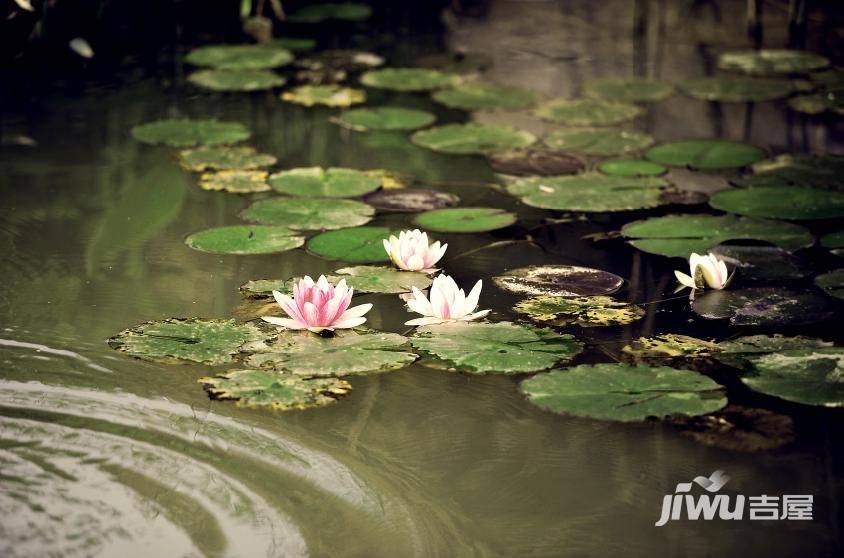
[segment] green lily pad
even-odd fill
[[[716,193],[710,197],[709,203],[713,208],[736,214],[757,217],[777,218],[795,220],[827,219],[844,216],[844,192],[837,192],[812,188],[785,186],[771,186],[724,190]]]
[[[823,247],[835,249],[844,248],[844,230],[841,230],[823,235],[820,239],[820,243]]]
[[[259,70],[279,67],[289,64],[293,59],[292,53],[280,47],[269,45],[211,45],[197,48],[191,51],[185,58],[186,62],[196,66],[207,66],[225,70]]]
[[[743,167],[765,158],[765,153],[762,149],[747,144],[725,140],[702,139],[704,140],[682,140],[661,144],[651,148],[645,154],[648,159],[661,164],[671,166],[687,166],[698,169],[712,170]]]
[[[250,137],[250,132],[244,125],[237,122],[226,122],[214,120],[170,119],[151,122],[136,126],[132,130],[132,134],[135,139],[144,143],[153,144],[161,144],[176,147],[191,147],[201,145],[216,145],[237,143]]]
[[[372,70],[363,74],[359,80],[362,84],[370,87],[407,92],[429,91],[442,88],[453,87],[461,83],[462,79],[460,75],[431,69],[419,68],[384,68],[377,70]]]
[[[308,241],[307,249],[312,253],[325,258],[358,263],[381,262],[389,261],[389,257],[384,249],[382,241],[394,233],[388,229],[383,227],[364,226],[325,232],[317,235]]]
[[[844,269],[837,269],[817,276],[814,281],[815,285],[822,289],[830,295],[837,298],[844,299]]]
[[[267,70],[253,70],[249,69],[235,70],[202,70],[189,74],[188,80],[198,86],[215,91],[254,91],[270,89],[283,86],[288,81],[284,77]]]
[[[398,294],[410,292],[414,286],[422,291],[432,285],[432,279],[424,273],[418,272],[401,271],[390,267],[372,266],[357,266],[337,270],[338,278],[346,279],[348,285],[360,293],[385,293]]]
[[[317,40],[309,38],[285,37],[278,37],[270,41],[270,45],[282,48],[292,52],[308,52],[314,50],[317,45]]]
[[[672,257],[688,258],[691,253],[704,253],[718,244],[731,240],[758,240],[770,243],[788,251],[792,251],[813,245],[814,238],[809,231],[798,225],[785,222],[730,215],[669,215],[632,222],[622,227],[621,233],[636,248],[646,252]]]
[[[627,103],[594,99],[576,99],[572,100],[559,98],[544,103],[533,111],[537,117],[560,124],[572,126],[607,126],[617,124],[631,120],[644,114],[644,110],[639,106]]]
[[[649,337],[640,337],[622,348],[622,353],[637,363],[642,362],[663,359],[688,358],[702,358],[711,356],[720,349],[716,343],[684,335],[668,333]]]
[[[696,417],[685,417],[672,419],[672,426],[679,428],[681,433],[704,445],[733,451],[750,452],[769,451],[791,443],[794,439],[794,425],[791,417],[771,412],[765,409],[729,405],[718,412]]]
[[[320,105],[331,107],[346,107],[367,101],[365,91],[334,84],[324,85],[302,85],[282,93],[281,100],[309,107]]]
[[[624,283],[624,279],[614,274],[602,270],[578,266],[560,265],[540,265],[514,269],[493,278],[493,282],[502,289],[519,294],[542,295],[561,297],[589,296],[610,294],[620,289]]]
[[[372,8],[366,4],[352,3],[324,3],[320,4],[314,4],[305,6],[287,16],[286,21],[293,23],[319,23],[330,20],[351,21],[355,22],[362,21],[370,18],[372,14]]]
[[[439,152],[453,154],[487,154],[527,147],[535,143],[536,138],[528,132],[505,126],[474,123],[465,124],[450,124],[431,128],[415,132],[411,137],[412,142],[420,146]]]
[[[642,308],[633,304],[617,301],[608,296],[589,296],[568,298],[555,296],[538,295],[517,303],[514,308],[516,312],[526,314],[533,320],[557,326],[562,326],[574,324],[584,327],[627,325],[640,319],[646,314]]]
[[[236,170],[255,169],[273,165],[278,161],[274,156],[257,152],[254,148],[246,146],[219,146],[215,147],[202,147],[184,150],[179,154],[181,166],[186,169],[199,172],[207,170]]]
[[[818,338],[802,336],[786,336],[779,334],[759,335],[744,336],[720,342],[719,351],[715,354],[715,358],[724,364],[741,370],[748,369],[752,366],[752,359],[765,354],[786,352],[793,350],[816,349],[832,347],[833,343]]]
[[[433,100],[448,107],[470,111],[486,109],[519,109],[531,107],[538,102],[539,96],[536,92],[518,87],[482,82],[467,82],[458,85],[451,89],[440,90],[432,94]]]
[[[622,79],[618,78],[609,78],[590,81],[584,84],[583,93],[586,97],[625,102],[654,102],[663,100],[673,95],[675,91],[674,87],[670,84],[662,82],[639,78]]]
[[[824,68],[829,65],[829,60],[822,56],[805,51],[770,49],[753,50],[726,52],[721,54],[718,59],[718,68],[725,70],[732,70],[757,75],[768,75],[802,73],[807,73]]]
[[[236,225],[208,229],[189,235],[184,242],[191,248],[201,251],[220,254],[235,254],[239,255],[279,253],[300,247],[304,244],[304,237],[298,236],[292,231],[286,227],[265,225]]]
[[[668,169],[664,166],[650,161],[638,159],[616,159],[602,162],[598,167],[601,172],[608,175],[631,177],[650,176],[658,176],[666,173]]]
[[[741,326],[776,326],[780,327],[806,325],[823,321],[834,314],[834,309],[824,297],[807,291],[795,291],[778,288],[757,287],[734,290],[719,290],[707,291],[695,298],[691,305],[692,310],[702,318],[721,320],[729,319],[730,325]]]
[[[520,383],[520,391],[536,406],[553,412],[596,419],[628,422],[677,415],[693,416],[713,412],[725,406],[727,402],[721,386],[710,379],[695,372],[664,367],[634,366],[622,364],[598,364],[594,365],[583,365],[536,375]]]
[[[263,340],[271,336],[251,324],[238,323],[234,320],[206,320],[194,318],[146,322],[121,332],[108,340],[110,346],[133,357],[160,362],[191,361],[214,365],[230,362],[244,344]]]
[[[813,273],[814,268],[811,263],[775,246],[731,245],[720,245],[709,251],[727,263],[728,267],[735,270],[741,280],[762,281],[795,280],[807,277]]]
[[[844,348],[838,347],[797,349],[778,352],[747,356],[750,366],[741,377],[741,381],[751,389],[765,394],[808,405],[831,407],[844,407],[844,382],[840,381],[844,373]]]
[[[832,155],[784,154],[755,163],[752,167],[754,174],[733,180],[734,184],[741,186],[780,186],[787,185],[820,188],[836,190],[844,190],[844,157]]]
[[[424,212],[415,217],[414,223],[420,227],[436,232],[469,233],[492,231],[510,226],[517,221],[517,215],[501,209],[484,207],[458,207],[433,210]]]
[[[530,148],[490,154],[488,158],[491,167],[496,172],[512,176],[556,176],[577,173],[584,169],[585,163],[580,157],[560,151],[538,148]]]
[[[324,197],[356,197],[373,191],[379,188],[381,181],[378,177],[367,174],[359,170],[344,168],[333,168],[309,167],[291,169],[271,175],[269,179],[270,185],[276,190],[282,193],[295,196]]]
[[[269,407],[276,410],[304,409],[325,406],[336,402],[351,391],[352,386],[344,380],[333,378],[306,378],[278,373],[273,371],[240,369],[227,371],[214,377],[203,377],[198,380],[213,399],[226,400],[235,400],[238,406],[251,407]]]
[[[793,111],[811,115],[818,115],[830,111],[840,115],[844,113],[844,90],[831,90],[805,95],[796,96],[788,100],[788,105]]]
[[[646,148],[654,143],[653,137],[647,134],[635,131],[612,129],[559,129],[549,134],[544,140],[545,144],[554,149],[565,150],[586,155],[605,156],[614,156],[638,151]]]
[[[556,333],[550,330],[506,322],[487,323],[481,322],[455,322],[419,327],[410,341],[414,347],[444,361],[447,365],[460,371],[475,374],[495,373],[512,374],[533,372],[549,368],[560,362],[569,361],[582,351],[582,344],[569,335]]]
[[[459,201],[459,197],[450,193],[435,190],[411,188],[401,188],[399,189],[382,189],[366,195],[363,199],[366,203],[381,211],[400,212],[418,212],[444,208],[456,205]]]
[[[683,81],[679,85],[680,89],[689,96],[700,100],[737,103],[742,102],[763,102],[787,97],[798,89],[794,82],[787,80],[765,79],[751,78],[732,76],[717,76],[691,79]]]
[[[355,109],[343,112],[338,118],[339,123],[345,126],[359,131],[376,130],[392,131],[397,130],[413,130],[425,127],[433,123],[437,118],[429,112],[399,107],[375,107]]]
[[[239,291],[245,296],[251,298],[261,298],[272,297],[272,291],[278,291],[284,294],[292,294],[295,280],[289,279],[285,280],[279,279],[258,279],[248,281],[240,286]]]
[[[205,190],[214,191],[223,191],[231,193],[251,193],[269,191],[271,188],[267,182],[269,174],[265,171],[243,170],[222,170],[211,173],[204,173],[201,177],[198,183],[199,187]]]
[[[338,330],[333,337],[325,337],[306,331],[281,331],[277,339],[268,344],[256,344],[250,347],[254,352],[245,359],[249,366],[265,369],[269,368],[284,373],[309,377],[343,376],[386,372],[403,368],[416,360],[419,356],[406,350],[408,339],[395,333],[354,330]]]
[[[314,198],[294,198],[284,197],[257,201],[239,213],[243,219],[267,225],[280,225],[296,230],[326,230],[366,224],[374,217],[375,211],[370,205],[354,200]]]

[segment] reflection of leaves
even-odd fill
[[[752,408],[730,405],[715,413],[694,417],[679,417],[672,420],[672,425],[680,429],[682,433],[705,445],[734,451],[749,452],[768,451],[785,445],[794,440],[794,426],[791,417],[774,413],[765,409]]]
[[[212,398],[227,400],[236,400],[238,405],[250,407],[270,407],[277,410],[303,409],[328,405],[349,393],[352,388],[348,382],[335,378],[305,378],[277,373],[273,371],[251,370],[230,370],[217,376],[200,378],[198,381],[203,384],[206,390]]]

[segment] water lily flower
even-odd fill
[[[690,271],[691,275],[687,275],[679,271],[674,272],[677,279],[684,287],[688,287],[694,290],[698,289],[702,289],[706,286],[719,290],[724,289],[729,283],[732,277],[728,272],[725,262],[712,253],[702,256],[693,252],[689,259]]]
[[[273,291],[274,299],[290,318],[270,317],[261,317],[264,321],[285,328],[299,330],[306,329],[317,334],[325,330],[352,328],[362,324],[367,320],[364,316],[373,306],[369,303],[349,308],[354,289],[348,287],[344,278],[334,287],[322,274],[316,282],[309,276],[300,279],[293,289],[293,297],[288,296],[277,291]]]
[[[441,275],[435,278],[431,287],[429,298],[416,287],[412,287],[412,298],[406,302],[409,309],[424,316],[408,321],[404,325],[428,325],[459,321],[469,321],[481,318],[487,315],[491,310],[476,311],[483,282],[479,279],[467,296],[449,275]]]
[[[388,239],[383,240],[384,247],[394,264],[400,269],[408,271],[421,271],[427,273],[431,273],[437,270],[433,266],[442,258],[448,246],[447,244],[441,245],[439,241],[429,245],[427,233],[422,232],[418,229],[401,231],[398,238],[392,234]]]

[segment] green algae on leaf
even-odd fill
[[[663,82],[639,78],[607,78],[586,82],[583,87],[583,93],[586,97],[625,102],[654,102],[663,100],[674,94],[675,90],[671,84]]]
[[[296,230],[325,230],[364,225],[373,218],[375,211],[371,206],[355,200],[339,199],[279,197],[256,201],[240,213],[242,219],[267,225],[280,225]]]
[[[185,243],[190,247],[196,250],[219,254],[234,254],[239,255],[279,253],[300,247],[304,244],[305,239],[286,227],[266,225],[237,225],[218,227],[204,230],[190,235],[185,239]]]
[[[766,153],[761,149],[748,144],[726,140],[708,139],[699,140],[681,140],[660,144],[649,149],[645,154],[648,159],[657,163],[670,166],[686,166],[697,169],[710,170],[736,168],[747,166],[764,158]]]
[[[484,82],[467,82],[458,85],[451,89],[443,89],[432,94],[433,100],[448,107],[470,111],[486,109],[518,109],[529,108],[538,102],[539,96],[536,92],[518,87]]]
[[[179,156],[181,166],[186,169],[198,172],[209,170],[234,170],[255,169],[270,166],[278,162],[275,156],[259,153],[254,148],[247,146],[209,146],[192,149],[187,149],[180,152]]]
[[[666,173],[668,169],[664,166],[650,161],[638,159],[617,159],[603,162],[599,164],[598,169],[603,174],[610,175],[631,177],[648,176],[658,176]]]
[[[269,174],[265,171],[247,170],[222,170],[215,172],[202,174],[198,184],[201,189],[212,191],[222,191],[241,194],[246,193],[265,192],[271,189],[267,182]]]
[[[580,157],[560,151],[540,148],[529,148],[490,154],[488,158],[490,165],[495,172],[512,176],[556,176],[576,173],[584,169],[585,163]]]
[[[136,126],[131,131],[134,138],[139,141],[150,144],[159,144],[177,147],[190,147],[202,145],[217,145],[238,143],[250,137],[250,132],[243,124],[236,122],[225,122],[212,119],[208,120],[182,119],[169,119],[150,122]]]
[[[691,303],[692,310],[702,318],[717,320],[728,320],[732,326],[777,326],[781,327],[807,325],[823,321],[835,314],[835,309],[825,297],[808,291],[798,291],[781,288],[756,287],[743,289],[707,291],[697,296]]]
[[[385,68],[366,72],[359,78],[362,84],[370,87],[407,92],[429,91],[442,88],[453,87],[461,83],[462,79],[461,75],[425,68]]]
[[[695,372],[664,367],[634,366],[622,364],[597,364],[578,366],[539,374],[522,382],[519,388],[531,403],[543,409],[558,413],[597,419],[629,422],[678,415],[694,416],[713,412],[725,406],[727,401],[721,386],[710,379]]]
[[[625,280],[614,274],[604,271],[586,267],[563,265],[540,265],[513,269],[493,278],[493,282],[500,288],[519,294],[544,295],[563,297],[588,296],[611,294],[621,288]]]
[[[202,70],[191,73],[187,79],[192,83],[203,88],[215,91],[254,91],[265,90],[283,86],[288,81],[284,77],[267,70]]]
[[[641,362],[662,359],[689,358],[702,358],[710,356],[719,350],[718,344],[713,342],[684,335],[667,333],[648,337],[640,337],[622,348],[622,353],[635,362]]]
[[[263,370],[238,369],[230,370],[213,377],[203,377],[198,380],[213,399],[236,401],[238,406],[251,407],[267,407],[278,410],[304,409],[323,406],[334,403],[341,397],[348,395],[352,387],[347,381],[336,378],[307,378]]]
[[[293,196],[324,197],[335,197],[340,198],[360,196],[378,189],[381,183],[379,178],[359,170],[346,168],[334,168],[309,167],[286,170],[271,175],[269,179],[270,184],[276,191]]]
[[[814,280],[815,285],[823,290],[829,295],[840,299],[844,299],[844,268],[840,268],[817,276]]]
[[[542,104],[533,111],[537,117],[556,123],[571,126],[608,126],[622,123],[640,116],[644,113],[643,109],[636,105],[627,103],[594,99],[560,99],[552,100]]]
[[[562,326],[574,324],[584,327],[609,326],[630,324],[642,318],[646,314],[642,308],[633,304],[615,300],[608,296],[562,297],[557,296],[539,295],[527,299],[516,304],[513,309],[519,313],[525,314],[533,320],[557,326]]]
[[[787,185],[820,188],[835,190],[844,190],[844,157],[833,155],[794,154],[783,154],[770,159],[759,161],[751,166],[754,174],[731,180],[735,184],[741,186],[782,186]]]
[[[362,108],[349,110],[342,113],[336,120],[343,126],[360,131],[377,130],[384,131],[407,130],[414,130],[425,127],[433,123],[436,119],[435,115],[425,111],[400,107],[373,107],[371,108]]]
[[[789,186],[770,186],[723,190],[714,194],[710,198],[709,203],[713,208],[736,214],[754,217],[774,218],[793,220],[829,219],[844,216],[844,192],[839,192],[812,188]]]
[[[419,327],[410,341],[415,348],[437,357],[458,371],[476,374],[496,373],[515,374],[539,371],[549,368],[560,362],[567,362],[582,351],[582,344],[570,335],[557,333],[547,329],[507,322],[486,323],[482,322],[456,322]]]
[[[385,262],[390,259],[385,250],[382,241],[387,238],[393,233],[390,229],[382,227],[362,226],[325,232],[317,235],[310,239],[307,244],[308,251],[321,257],[358,263]]]
[[[307,5],[288,15],[286,21],[293,23],[321,23],[328,20],[336,20],[356,22],[363,21],[370,18],[372,14],[372,8],[366,4],[354,3],[323,3]]]
[[[435,190],[411,188],[400,188],[396,189],[381,189],[364,196],[363,201],[380,211],[399,212],[418,212],[444,208],[456,205],[460,201],[458,196],[450,193]]]
[[[346,107],[367,101],[365,91],[333,84],[325,85],[302,85],[282,93],[281,100],[309,107],[320,105],[331,107]]]
[[[535,143],[536,139],[531,133],[506,126],[475,123],[449,124],[418,131],[411,136],[412,143],[439,152],[451,154],[489,154],[527,147]]]
[[[424,273],[419,272],[401,271],[391,267],[373,266],[356,266],[336,270],[337,279],[345,279],[348,285],[357,292],[364,293],[385,293],[398,294],[410,292],[413,287],[423,290],[431,285],[432,279]]]
[[[212,45],[200,47],[193,50],[186,56],[185,61],[196,66],[207,66],[227,70],[258,70],[278,67],[286,65],[293,60],[293,55],[288,51],[277,46],[253,44],[255,45]]]
[[[418,226],[431,231],[457,233],[470,233],[491,231],[507,227],[515,223],[517,219],[516,215],[502,209],[485,207],[459,207],[453,208],[438,209],[424,212],[415,217],[414,222]]]
[[[754,355],[746,357],[749,364],[740,380],[751,389],[772,396],[808,405],[831,407],[844,407],[844,348],[838,347],[796,349]]]
[[[829,66],[829,60],[822,56],[805,51],[778,49],[762,49],[758,50],[732,51],[723,53],[718,57],[718,68],[725,70],[732,70],[757,75],[768,75],[802,73],[809,73]]]
[[[771,353],[776,353],[793,350],[824,348],[832,347],[833,343],[818,338],[801,336],[787,336],[779,334],[766,335],[765,334],[745,336],[723,341],[718,344],[719,348],[715,358],[725,364],[740,369],[749,367],[752,359],[756,356]]]
[[[680,89],[689,96],[700,100],[737,103],[742,102],[763,102],[783,98],[800,89],[800,85],[788,80],[765,79],[730,76],[717,76],[691,79],[683,81],[679,85]]]
[[[795,280],[807,277],[813,273],[814,268],[811,262],[798,257],[780,248],[773,246],[736,245],[721,245],[715,247],[710,251],[726,262],[728,268],[735,269],[738,278],[742,280],[761,281]]]
[[[828,111],[841,115],[844,114],[844,90],[835,90],[833,91],[826,91],[805,95],[796,96],[788,100],[788,105],[793,111],[811,115],[818,115]]]
[[[654,143],[653,137],[645,133],[627,130],[609,129],[566,128],[553,131],[543,141],[551,148],[587,155],[604,156],[614,156],[639,151],[648,147]]]

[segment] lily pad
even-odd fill
[[[784,154],[755,163],[751,168],[755,174],[732,180],[736,184],[742,186],[780,186],[787,185],[830,189],[835,190],[844,190],[844,157],[832,155]]]
[[[560,151],[537,148],[508,151],[491,154],[488,159],[493,170],[506,175],[517,176],[552,176],[578,173],[585,168],[585,163],[580,157]]]
[[[276,410],[304,409],[325,406],[336,402],[341,397],[348,395],[352,387],[347,381],[335,378],[306,378],[279,373],[272,371],[240,369],[227,371],[214,377],[203,377],[198,380],[213,399],[226,400],[235,400],[238,406],[251,407],[269,407]]]
[[[818,338],[801,336],[786,336],[780,334],[758,335],[744,336],[729,340],[719,342],[719,351],[715,354],[715,358],[725,364],[741,370],[750,368],[753,359],[761,355],[794,350],[815,349],[832,347],[833,343]]]
[[[771,246],[736,245],[721,245],[713,248],[711,252],[726,262],[730,269],[735,269],[740,280],[763,281],[795,280],[807,277],[813,273],[814,267],[807,261],[777,247]]]
[[[841,230],[823,235],[820,239],[820,244],[827,248],[844,248],[844,230]]]
[[[367,174],[359,170],[344,168],[333,168],[310,167],[290,169],[271,175],[269,179],[270,185],[279,192],[295,196],[326,197],[356,197],[373,191],[379,188],[381,181],[378,177]]]
[[[187,77],[189,81],[200,87],[215,91],[254,91],[265,90],[283,86],[288,81],[284,77],[267,70],[252,70],[248,69],[236,70],[214,70],[195,71]]]
[[[528,177],[516,179],[506,185],[507,193],[521,198],[522,202],[533,207],[568,211],[607,212],[656,207],[665,203],[662,196],[668,183],[658,177],[636,177],[610,176],[595,172],[587,172],[582,174],[552,177]]]
[[[677,415],[693,416],[713,412],[725,406],[727,402],[721,386],[705,376],[694,372],[663,367],[635,366],[620,364],[597,364],[579,366],[539,374],[522,382],[519,389],[536,406],[553,412],[590,418],[628,422]]]
[[[219,146],[215,147],[202,147],[184,150],[179,154],[181,166],[189,170],[199,172],[207,170],[216,170],[255,169],[273,165],[278,161],[274,156],[257,152],[254,148],[246,146]]]
[[[844,299],[844,269],[837,269],[817,276],[814,281],[815,285],[822,289],[830,295],[840,299]]]
[[[453,87],[461,83],[462,79],[460,75],[431,69],[419,68],[384,68],[377,70],[372,70],[363,74],[359,80],[362,84],[370,87],[407,92],[429,91],[442,88]]]
[[[622,353],[633,359],[634,362],[639,362],[663,359],[686,358],[699,358],[708,357],[718,351],[719,347],[716,343],[684,335],[668,333],[649,337],[640,337],[622,348]]]
[[[743,167],[765,158],[765,152],[761,149],[751,145],[727,140],[703,139],[701,140],[682,140],[661,144],[651,148],[645,153],[648,159],[661,164],[671,166],[687,166],[698,169],[712,170]]]
[[[543,265],[525,267],[514,269],[493,278],[493,282],[502,289],[519,294],[544,295],[563,297],[590,296],[610,294],[617,291],[624,283],[624,279],[612,273],[592,268],[564,265]]]
[[[788,105],[793,111],[811,115],[818,115],[830,111],[840,115],[844,113],[844,90],[834,90],[832,91],[826,91],[805,95],[796,96],[788,100]]]
[[[355,22],[362,21],[370,18],[372,14],[372,8],[366,4],[352,3],[324,3],[320,4],[314,4],[305,6],[287,16],[286,21],[293,23],[319,23],[330,20],[351,21]]]
[[[794,82],[787,80],[750,78],[733,76],[717,76],[691,79],[683,81],[679,85],[680,89],[688,95],[694,98],[707,101],[730,102],[763,102],[787,97],[798,89]]]
[[[258,279],[248,281],[239,287],[239,291],[245,296],[252,298],[261,298],[272,297],[272,291],[277,291],[290,295],[293,291],[294,280],[270,279]]]
[[[308,52],[314,50],[318,42],[314,39],[308,38],[286,37],[278,37],[270,41],[270,45],[282,48],[292,52]]]
[[[355,109],[343,112],[338,118],[338,122],[345,126],[359,131],[376,130],[392,131],[397,130],[413,130],[425,127],[433,123],[437,118],[429,112],[399,107],[375,107]]]
[[[732,240],[758,240],[770,243],[788,251],[792,251],[813,245],[814,239],[810,232],[801,226],[785,222],[730,215],[715,216],[714,215],[671,215],[632,222],[622,227],[621,233],[635,247],[643,251],[666,256],[687,258],[692,252],[704,253],[718,244]]]
[[[382,241],[394,233],[388,229],[383,227],[364,226],[325,232],[317,235],[308,241],[307,249],[312,253],[325,258],[360,263],[389,261],[389,257],[385,252]]]
[[[250,137],[250,132],[243,124],[236,122],[228,122],[212,120],[170,119],[151,122],[136,126],[132,130],[132,134],[135,139],[144,143],[153,144],[160,144],[177,147],[191,147],[201,145],[217,145],[237,143]]]
[[[631,177],[648,176],[658,176],[666,173],[668,169],[664,166],[650,161],[638,159],[618,159],[616,160],[604,161],[597,167],[601,172],[608,175]]]
[[[327,230],[366,224],[373,218],[375,211],[370,205],[354,200],[314,198],[295,198],[283,197],[257,201],[239,213],[243,219],[267,225],[280,225],[296,230]]]
[[[812,188],[785,186],[771,186],[724,190],[716,193],[710,197],[709,203],[713,208],[736,214],[757,217],[777,218],[795,220],[827,219],[844,216],[844,192],[837,192]]]
[[[373,266],[357,266],[337,270],[338,278],[346,279],[348,285],[361,293],[385,293],[398,294],[410,292],[414,286],[422,291],[432,285],[432,279],[424,273],[397,270],[389,267]]]
[[[366,195],[363,199],[366,203],[381,211],[400,212],[418,212],[444,208],[457,205],[459,198],[453,194],[436,190],[408,188],[400,189],[382,189]]]
[[[654,143],[653,137],[647,134],[635,131],[611,129],[559,129],[549,134],[543,141],[551,148],[570,151],[587,155],[604,156],[614,156],[638,151],[646,148]]]
[[[160,362],[190,361],[213,365],[230,362],[244,344],[261,341],[271,336],[253,325],[236,322],[235,320],[208,320],[193,318],[146,322],[121,332],[108,340],[110,346],[133,357]]]
[[[536,92],[518,87],[484,82],[467,82],[458,85],[454,88],[441,90],[432,94],[433,100],[448,107],[470,111],[486,109],[519,109],[531,107],[538,102],[539,96]]]
[[[326,84],[324,85],[301,85],[281,94],[281,100],[309,107],[320,105],[331,107],[346,107],[367,101],[365,91],[334,84]]]
[[[439,152],[453,154],[487,154],[527,147],[535,143],[536,139],[531,133],[506,126],[475,123],[449,124],[418,131],[411,136],[411,140],[418,145]]]
[[[608,296],[589,296],[568,298],[555,296],[539,295],[520,302],[513,308],[516,312],[526,314],[533,320],[557,326],[562,326],[574,324],[584,327],[627,325],[640,319],[646,314],[642,308],[633,304],[617,301]]]
[[[382,56],[370,52],[352,49],[329,49],[297,60],[293,63],[298,67],[317,73],[329,74],[334,73],[341,73],[345,75],[348,72],[377,67],[383,65],[385,60]]]
[[[733,451],[750,452],[769,451],[791,443],[794,439],[794,425],[791,417],[775,413],[765,409],[729,405],[718,412],[696,417],[684,417],[673,420],[672,425],[680,429],[681,433],[704,445]]]
[[[459,371],[475,374],[495,373],[512,374],[533,372],[549,368],[560,362],[567,362],[582,351],[582,344],[569,335],[556,333],[550,330],[506,322],[487,323],[479,322],[456,322],[420,327],[410,341],[415,348],[437,357]]]
[[[704,319],[728,320],[732,326],[776,326],[780,327],[806,325],[823,321],[834,314],[834,309],[825,297],[806,291],[796,291],[779,288],[756,287],[736,290],[721,290],[707,291],[695,298],[691,305],[693,311]]]
[[[249,348],[255,352],[245,359],[248,365],[257,368],[270,369],[289,374],[310,377],[342,376],[386,372],[403,368],[416,360],[419,356],[406,350],[408,339],[398,334],[360,330],[338,330],[333,337],[325,337],[305,331],[281,331],[277,339],[268,344],[255,344]]]
[[[663,82],[639,78],[622,79],[618,78],[610,78],[591,81],[584,84],[583,93],[586,97],[625,102],[654,102],[663,100],[674,94],[675,90],[671,84]]]
[[[271,188],[267,182],[269,174],[265,171],[245,170],[223,170],[216,172],[203,174],[200,179],[198,184],[201,189],[212,191],[225,191],[231,193],[251,193],[269,191]]]
[[[235,254],[239,255],[279,253],[300,247],[304,244],[305,239],[286,227],[265,225],[236,225],[213,228],[191,234],[185,239],[185,243],[191,248],[201,251],[220,254]]]
[[[517,215],[501,209],[484,207],[456,207],[427,211],[416,216],[414,223],[423,228],[437,232],[470,233],[491,231],[507,227],[515,223],[517,219]]]
[[[844,374],[844,348],[838,347],[828,348],[798,349],[752,356],[748,358],[750,366],[740,380],[751,389],[763,393],[791,401],[809,405],[831,407],[844,407],[844,383],[841,378]]]
[[[542,104],[533,111],[537,117],[560,124],[572,126],[608,126],[622,123],[642,115],[644,111],[641,107],[628,103],[595,99],[560,99],[552,100]]]
[[[763,49],[761,50],[753,50],[726,52],[721,54],[718,59],[718,68],[725,70],[733,70],[756,75],[768,75],[802,73],[809,73],[829,66],[829,60],[822,56],[805,51],[772,49]]]
[[[197,48],[191,51],[185,58],[186,62],[196,66],[209,66],[217,69],[232,70],[259,70],[279,67],[289,64],[293,59],[292,53],[278,46],[266,45],[211,45]]]

